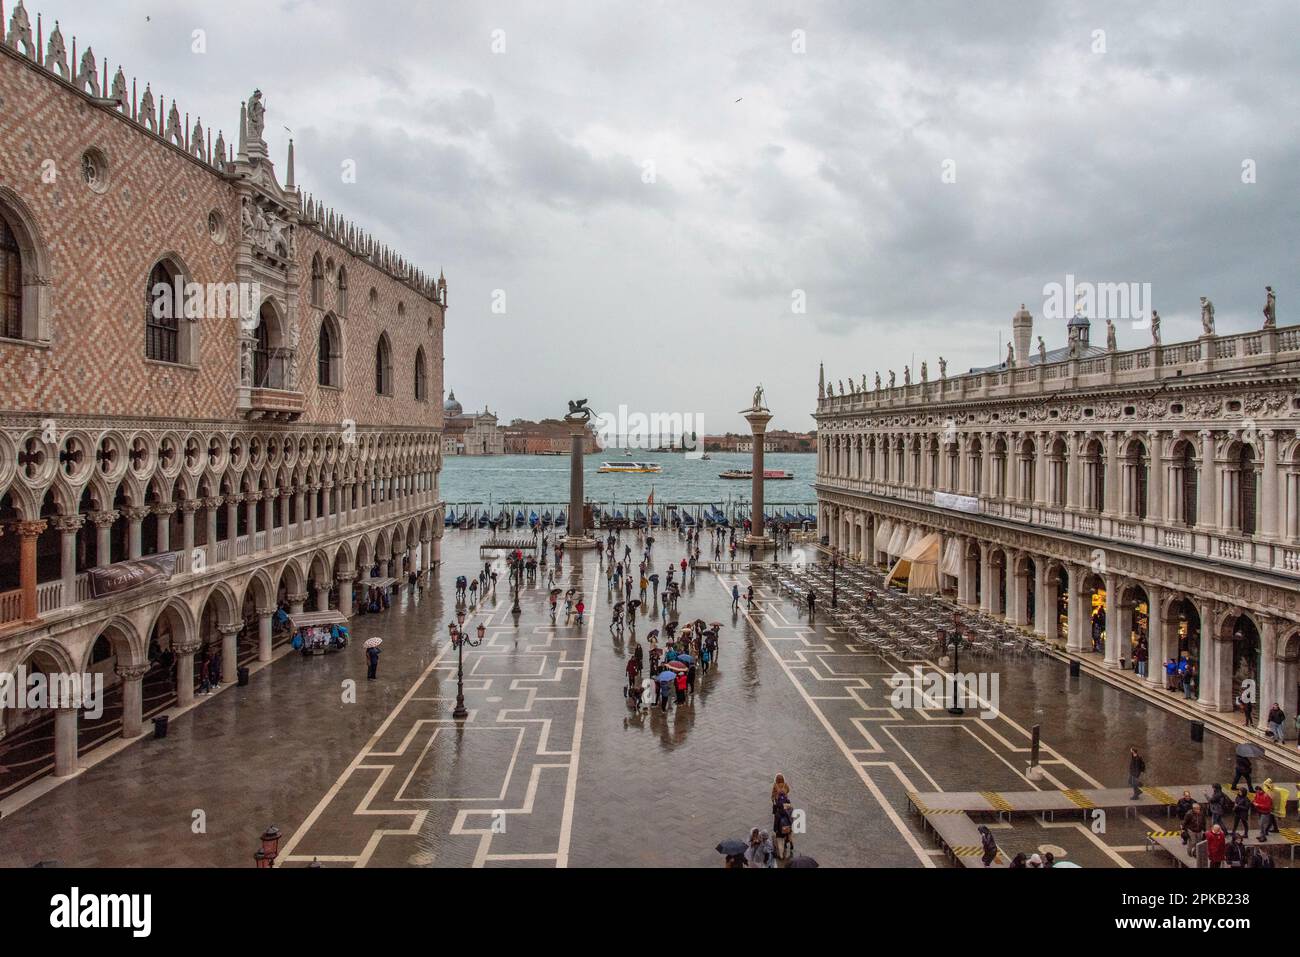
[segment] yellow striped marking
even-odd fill
[[[1182,831],[1153,831],[1148,833],[1149,838],[1154,839],[1181,838]]]
[[[1177,800],[1166,791],[1157,787],[1142,787],[1141,791],[1155,798],[1167,806],[1172,806],[1177,804]]]
[[[1278,832],[1280,837],[1293,844],[1300,844],[1300,829],[1294,828],[1283,828]]]
[[[982,791],[978,793],[988,801],[991,806],[998,811],[1007,812],[1011,812],[1016,809],[997,792],[987,791]]]
[[[1069,799],[1079,807],[1083,809],[1092,809],[1097,806],[1085,795],[1077,789],[1066,789],[1062,793]]]

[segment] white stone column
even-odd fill
[[[156,549],[158,554],[164,554],[171,551],[171,519],[178,507],[175,502],[161,503],[153,506],[153,511],[156,517]]]
[[[338,603],[338,611],[346,617],[351,617],[353,613],[353,583],[357,574],[353,571],[341,572],[337,575],[337,584],[339,596]]]
[[[131,506],[123,509],[122,513],[128,522],[128,559],[133,560],[139,559],[142,555],[142,522],[149,513],[149,508],[141,506]]]
[[[54,776],[65,777],[75,774],[79,768],[78,753],[78,710],[74,708],[57,708],[55,712],[55,765]]]
[[[1084,591],[1084,581],[1088,574],[1088,570],[1084,566],[1072,565],[1068,569],[1068,581],[1069,593],[1067,626],[1068,630],[1067,649],[1072,652],[1082,652],[1087,645],[1088,633],[1089,613],[1087,597]]]
[[[1148,600],[1147,661],[1148,671],[1145,682],[1153,688],[1164,688],[1166,677],[1164,667],[1166,659],[1172,656],[1168,650],[1169,629],[1164,616],[1165,591],[1162,587],[1146,583],[1142,583]]]
[[[289,615],[301,615],[304,610],[304,604],[307,597],[305,593],[286,594],[286,599],[289,604]],[[386,577],[386,572],[383,567],[385,563],[381,562],[381,569],[379,577]]]
[[[1113,431],[1106,431],[1105,436],[1105,455],[1106,455],[1103,511],[1109,515],[1114,516],[1120,514],[1120,460],[1118,448],[1118,434]]]
[[[273,642],[273,618],[276,608],[257,608],[258,622],[258,661],[265,663],[271,661]]]
[[[60,532],[62,599],[62,606],[67,607],[77,603],[76,584],[76,538],[79,530],[83,527],[85,520],[82,515],[61,515],[50,518],[51,525]]]
[[[176,658],[176,689],[178,706],[184,707],[192,704],[194,700],[194,659],[196,654],[201,646],[197,639],[186,643],[178,643],[175,648]]]
[[[118,516],[116,511],[110,510],[92,513],[87,516],[96,529],[96,567],[102,568],[112,564],[112,528]]]
[[[237,639],[242,625],[236,624],[217,626],[222,639],[221,645],[222,677],[223,683],[236,680],[237,662]]]
[[[992,578],[991,549],[988,543],[980,542],[978,546],[980,551],[979,606],[981,612],[991,614],[993,607],[993,594],[994,590]]]
[[[1213,434],[1208,430],[1202,430],[1199,434],[1201,442],[1201,465],[1198,477],[1198,515],[1197,524],[1203,531],[1214,531],[1218,526],[1218,492],[1217,471],[1214,454]]]
[[[1270,616],[1261,616],[1259,623],[1259,637],[1261,650],[1258,695],[1255,712],[1256,726],[1260,731],[1266,731],[1268,726],[1267,715],[1273,703],[1281,698],[1280,687],[1283,676],[1279,674],[1279,663],[1276,657],[1279,629],[1277,620]],[[1295,712],[1287,712],[1288,720],[1284,725],[1284,740],[1295,717]]]
[[[1102,577],[1106,591],[1105,606],[1105,628],[1104,661],[1105,667],[1114,669],[1119,667],[1120,648],[1121,644],[1119,634],[1120,622],[1118,592],[1120,583],[1117,575],[1107,574]]]
[[[1267,541],[1276,541],[1279,537],[1279,531],[1282,526],[1279,517],[1278,479],[1280,471],[1278,464],[1278,448],[1276,431],[1270,429],[1260,430],[1260,438],[1264,446],[1263,469],[1260,481],[1260,501],[1258,509],[1258,535]]]
[[[122,691],[122,737],[129,740],[138,737],[143,733],[142,694],[142,678],[149,669],[149,662],[142,665],[118,665],[115,670],[121,681]]]

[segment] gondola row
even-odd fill
[[[592,518],[596,527],[609,529],[630,528],[636,529],[668,527],[675,529],[730,527],[743,521],[744,516],[731,516],[717,505],[698,505],[693,507],[683,506],[666,506],[646,511],[640,508],[631,509],[630,513],[619,508],[592,506]],[[463,506],[459,514],[454,505],[444,516],[445,527],[465,530],[474,529],[530,528],[536,530],[567,528],[567,514],[563,509],[557,512],[516,509],[512,511],[504,507],[495,513],[491,510]],[[809,529],[816,527],[815,513],[786,510],[765,511],[765,522]]]

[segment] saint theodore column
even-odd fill
[[[564,548],[598,548],[598,542],[588,534],[585,525],[584,477],[585,443],[588,432],[587,426],[592,414],[586,399],[569,401],[569,411],[563,419],[569,426],[571,442],[570,494],[567,533],[563,541]]]
[[[771,547],[772,543],[765,533],[764,512],[764,443],[766,428],[773,416],[763,403],[763,389],[761,385],[755,389],[751,409],[741,411],[751,428],[752,440],[752,490],[751,533],[743,540],[746,546],[759,549]]]

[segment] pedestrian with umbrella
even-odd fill
[[[1251,758],[1264,757],[1264,752],[1260,746],[1252,742],[1243,742],[1236,747],[1234,766],[1235,771],[1233,780],[1230,786],[1235,788],[1243,778],[1248,790],[1254,790],[1252,779],[1253,768]]]
[[[558,596],[561,594],[561,590],[557,588],[551,588],[549,595],[549,606],[551,623],[554,624],[556,620],[558,600]]]
[[[382,638],[377,637],[373,637],[365,641],[364,646],[368,664],[367,676],[368,680],[374,680],[376,676]]]
[[[715,848],[717,852],[724,855],[724,869],[738,869],[744,867],[744,856],[748,848],[745,842],[733,839],[721,841]]]
[[[661,711],[666,712],[676,676],[673,671],[665,669],[658,674],[657,678]]]

